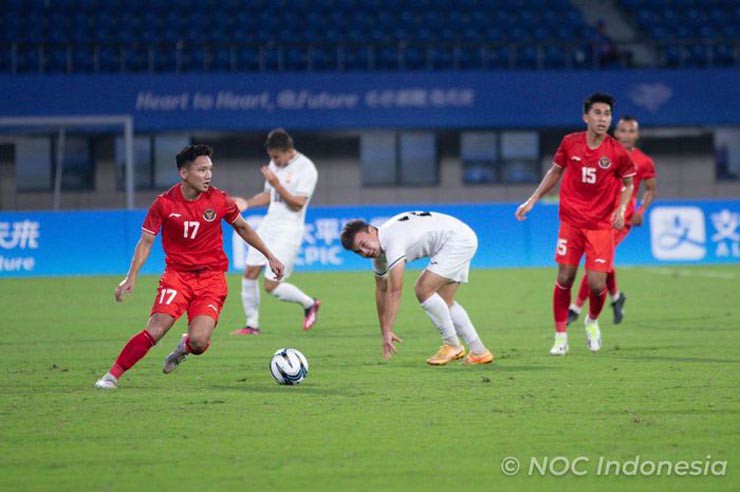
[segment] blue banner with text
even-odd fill
[[[108,114],[133,115],[136,131],[199,130],[263,130],[285,126],[290,130],[338,130],[376,128],[515,128],[580,127],[581,100],[595,90],[611,92],[617,99],[616,114],[633,114],[646,126],[724,125],[740,123],[740,68],[711,69],[600,71],[537,71],[308,74],[188,74],[20,75],[0,75],[0,117],[48,116],[79,116]]]
[[[473,268],[553,266],[558,227],[557,204],[541,203],[531,212],[527,221],[519,223],[514,218],[515,204],[435,205],[350,207],[313,207],[308,210],[304,239],[296,264],[296,271],[327,271],[370,270],[369,261],[342,249],[339,237],[342,226],[349,220],[359,217],[377,226],[393,215],[406,210],[432,210],[454,215],[470,225],[479,236],[479,249],[473,261]],[[61,212],[0,212],[0,278],[19,277],[110,274],[121,275],[126,273],[134,248],[140,236],[145,211]],[[719,201],[659,201],[651,207],[642,227],[634,227],[617,251],[617,265],[652,265],[740,263],[740,200]],[[247,246],[228,224],[224,224],[224,246],[230,261],[231,272],[243,271]],[[164,255],[158,238],[142,273],[158,274],[164,270]],[[246,220],[256,228],[262,217],[260,211],[250,211],[244,214]],[[425,268],[425,260],[419,260],[409,267]]]

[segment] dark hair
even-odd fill
[[[340,236],[342,245],[347,250],[354,251],[354,241],[356,236],[359,232],[363,232],[369,230],[369,224],[360,219],[347,222],[343,228]]]
[[[294,148],[294,143],[292,138],[284,128],[278,128],[271,131],[268,135],[265,146],[268,151],[271,150],[288,151]]]
[[[638,122],[637,118],[631,115],[627,114],[625,114],[619,118],[619,121],[634,122],[638,123]]]
[[[178,170],[185,166],[189,166],[198,156],[205,156],[212,157],[213,153],[213,149],[206,145],[201,144],[199,145],[189,145],[182,149],[176,156],[177,166]]]
[[[587,97],[583,102],[584,114],[588,113],[592,106],[596,103],[603,103],[609,105],[612,112],[616,101],[614,97],[608,93],[596,92]]]

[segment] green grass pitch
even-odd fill
[[[740,490],[740,265],[718,267],[626,268],[619,271],[620,286],[628,295],[625,322],[613,327],[608,304],[601,319],[604,347],[598,355],[587,352],[582,324],[570,327],[571,354],[560,359],[547,355],[552,341],[551,298],[556,269],[476,270],[458,295],[485,341],[497,355],[494,364],[482,367],[427,367],[424,360],[438,348],[440,338],[413,297],[414,270],[408,274],[396,331],[405,341],[391,362],[382,361],[370,273],[295,274],[292,281],[323,301],[317,326],[310,333],[301,331],[302,311],[263,294],[261,337],[231,337],[228,332],[242,323],[239,276],[230,276],[230,293],[210,350],[202,357],[191,357],[170,376],[161,374],[161,364],[186,328],[183,319],[122,381],[119,391],[95,391],[92,383],[106,371],[128,338],[144,327],[158,277],[140,277],[135,293],[121,306],[113,302],[114,277],[0,280],[2,352],[0,365],[0,490],[140,490],[507,490]],[[725,476],[649,475],[649,467],[636,476],[597,473],[598,460],[634,461],[637,456],[643,461],[675,461],[726,462]],[[272,352],[286,345],[302,350],[311,364],[308,378],[298,387],[281,387],[272,380],[267,367]],[[556,459],[553,473],[528,473],[533,460]],[[521,468],[513,477],[503,474],[500,464],[505,457],[518,458]],[[576,472],[559,476],[564,461],[578,459]]]

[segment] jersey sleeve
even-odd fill
[[[641,179],[645,180],[650,179],[656,178],[657,175],[654,162],[651,158],[647,157],[644,165],[644,169],[641,169],[641,175],[642,173]]]
[[[164,217],[164,212],[161,198],[158,197],[150,207],[145,218],[142,226],[142,230],[151,234],[157,235],[162,225]]]
[[[378,258],[373,258],[372,261],[373,270],[376,276],[383,277],[387,275],[387,262],[385,256],[382,255]]]
[[[562,140],[553,158],[553,164],[554,164],[562,168],[566,168],[568,162],[567,157],[568,147],[569,147],[568,143],[567,136],[562,139]]]
[[[385,263],[380,270],[380,268],[375,271],[376,275],[383,276],[387,275],[391,270],[401,262],[406,261],[406,254],[405,245],[402,240],[397,240],[395,241],[389,241],[385,243],[384,256]]]
[[[621,148],[621,144],[619,144],[617,157],[618,159],[618,165],[616,169],[616,173],[619,178],[635,177],[636,173],[636,167],[627,151]]]
[[[241,215],[238,207],[232,197],[231,198],[228,194],[224,194],[224,201],[225,199],[224,208],[224,218],[229,224],[233,224],[238,218]]]
[[[318,175],[317,171],[314,165],[306,165],[300,174],[294,188],[294,194],[300,196],[311,197],[315,189],[317,183]]]

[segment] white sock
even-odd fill
[[[574,311],[579,314],[580,314],[581,310],[582,310],[582,306],[580,307],[575,304],[570,304],[569,309],[570,310]]]
[[[246,326],[257,328],[259,327],[259,315],[260,293],[258,282],[259,281],[242,278],[242,285],[241,296],[246,319]]]
[[[617,290],[617,291],[612,297],[611,295],[612,302],[614,302],[618,301],[621,295],[621,292]]]
[[[456,347],[460,347],[460,342],[456,333],[449,309],[445,301],[436,293],[420,304],[441,334],[446,344]]]
[[[459,303],[455,302],[449,309],[450,315],[454,325],[457,334],[463,338],[470,349],[475,354],[483,354],[486,350],[466,311]]]
[[[292,284],[284,282],[280,282],[277,287],[270,292],[270,293],[281,301],[298,303],[302,305],[305,310],[309,308],[314,304],[314,299],[302,292],[299,288]]]

